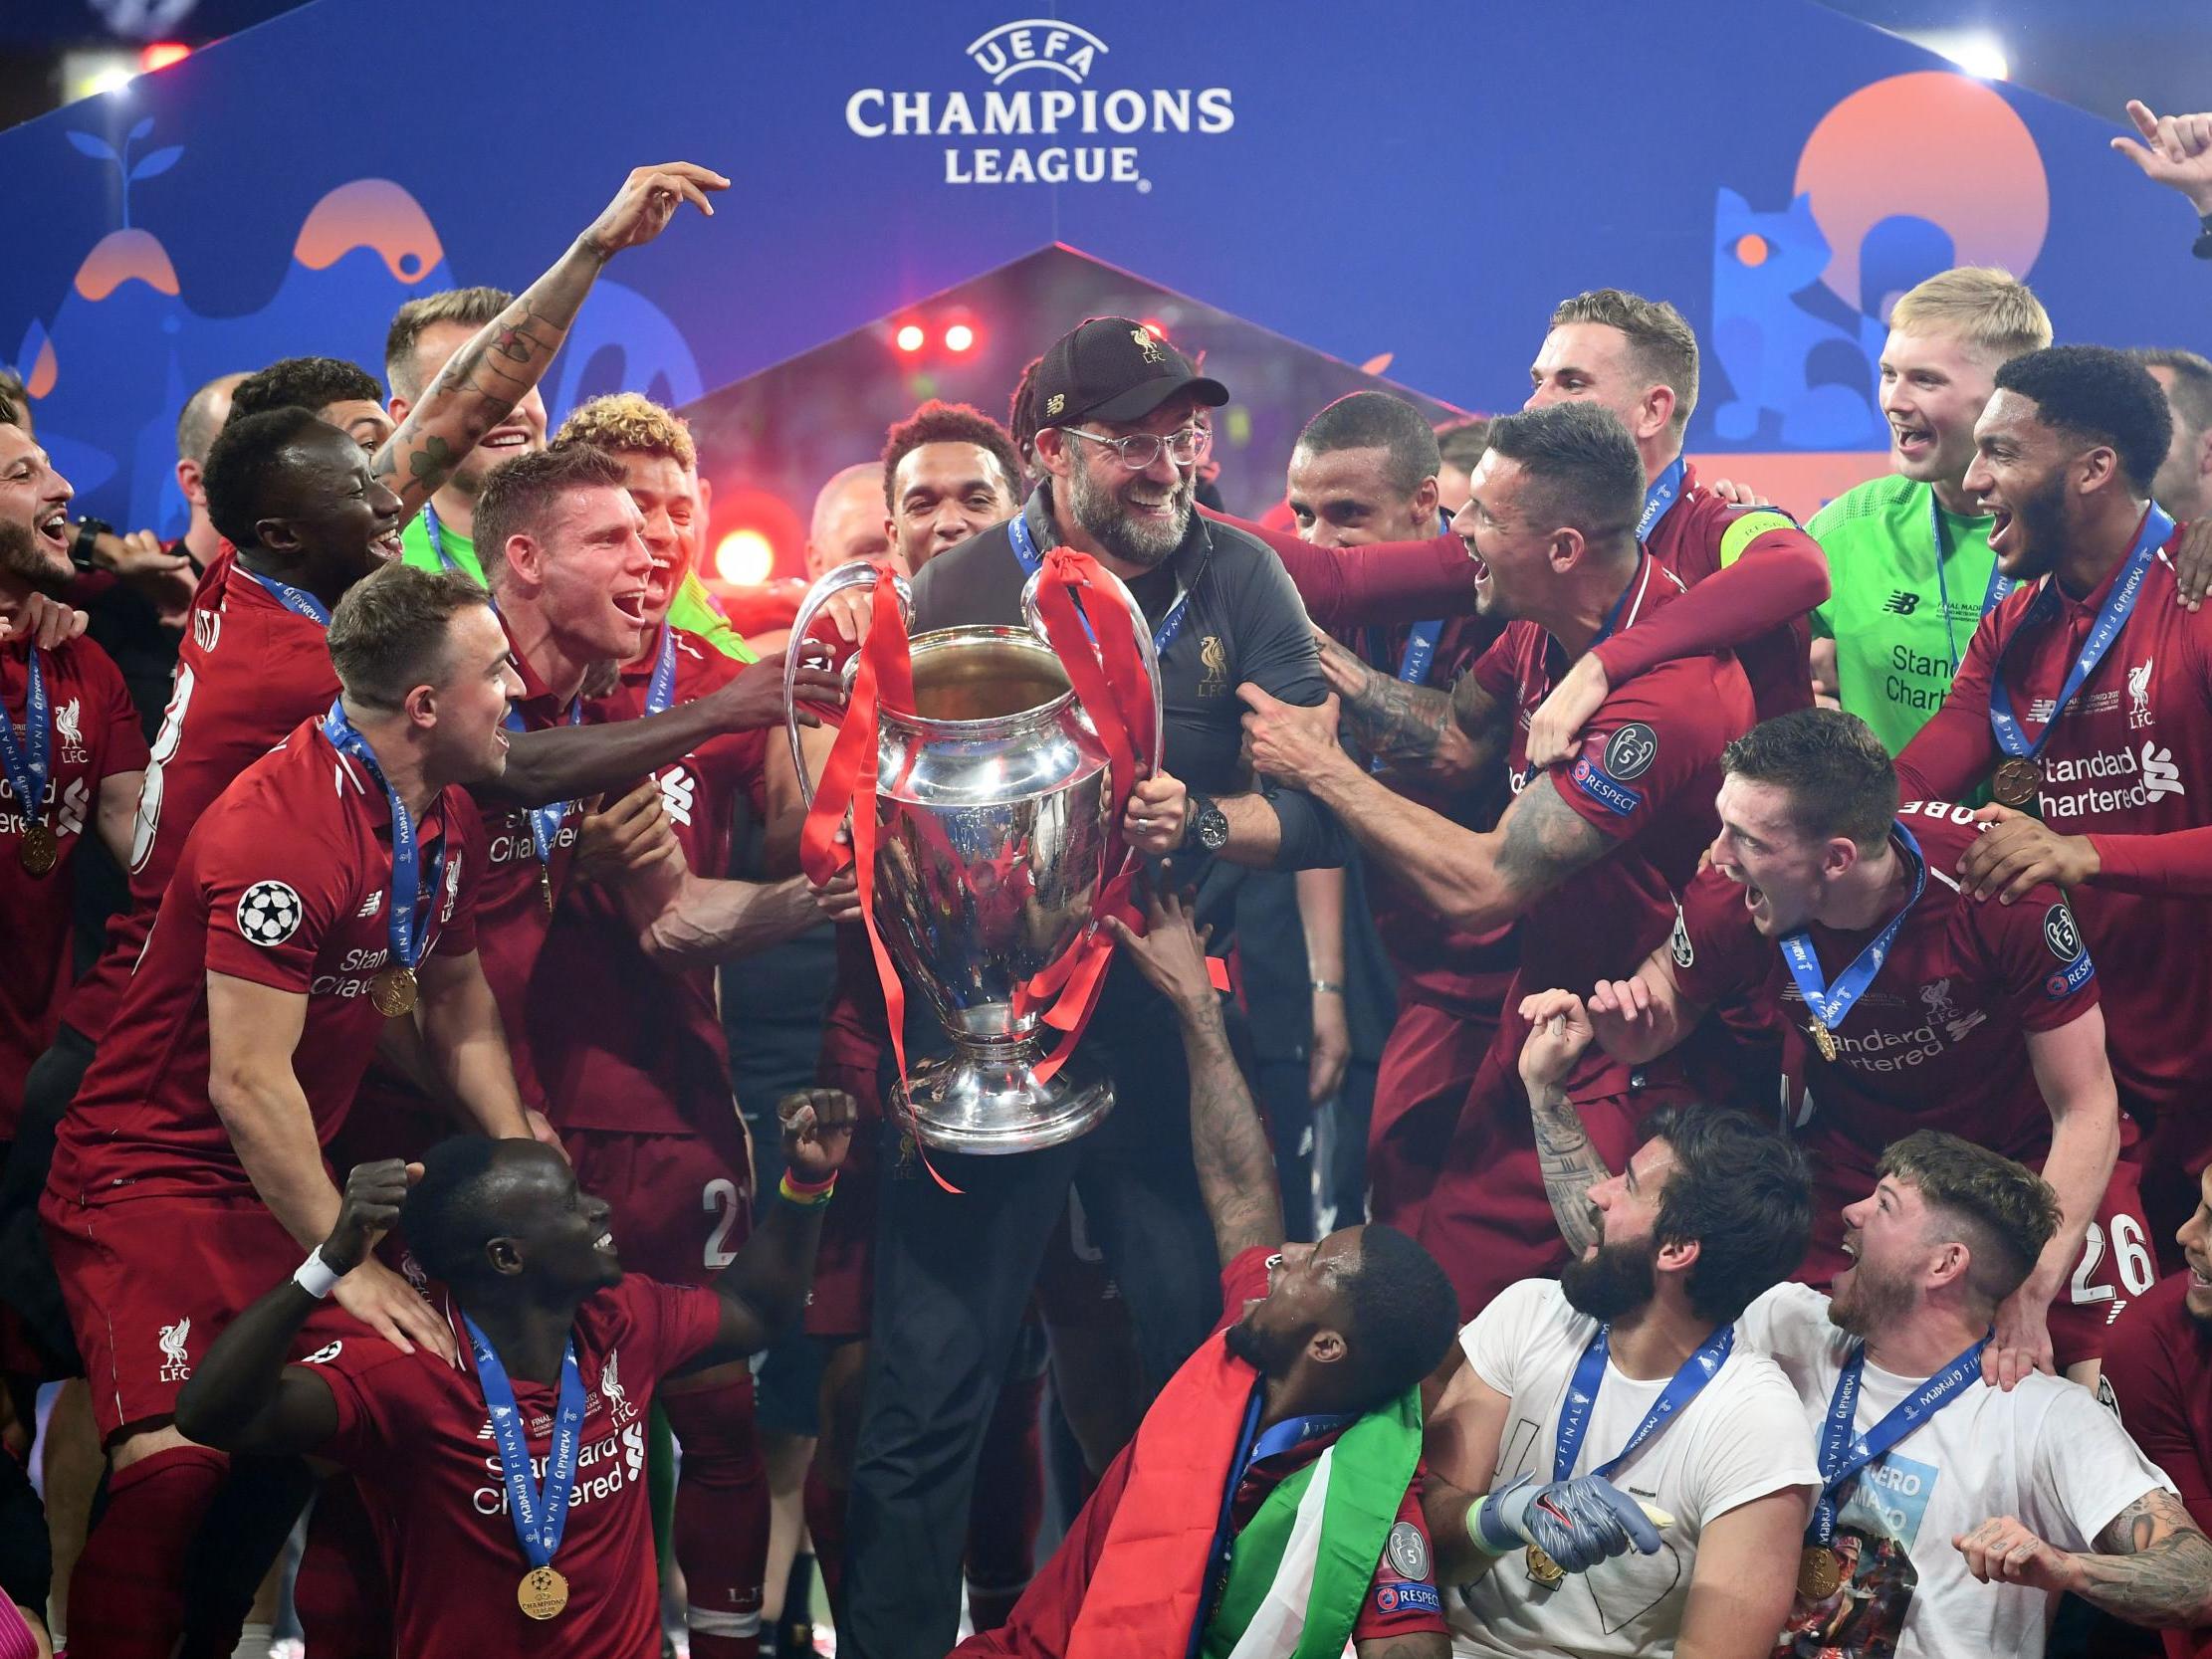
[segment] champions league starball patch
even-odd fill
[[[1658,736],[1653,727],[1643,722],[1630,722],[1616,729],[1609,738],[1604,752],[1603,767],[1617,782],[1630,783],[1645,773],[1656,759],[1659,747]]]
[[[2048,975],[2044,983],[2047,996],[2054,1001],[2063,1000],[2081,990],[2095,975],[2094,961],[2084,944],[2068,905],[2062,901],[2050,907],[2044,919],[2043,932],[2046,943],[2054,955],[2066,965],[2062,971]]]
[[[299,895],[288,884],[273,880],[256,883],[245,892],[237,905],[236,920],[241,935],[260,946],[272,947],[290,939],[301,924],[305,913]]]
[[[1386,1555],[1391,1565],[1404,1579],[1428,1579],[1431,1573],[1431,1559],[1428,1544],[1420,1529],[1412,1523],[1403,1520],[1394,1524],[1387,1538]]]

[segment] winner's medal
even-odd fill
[[[523,1576],[518,1587],[518,1604],[525,1615],[535,1620],[550,1620],[564,1610],[569,1598],[568,1584],[564,1575],[550,1564],[534,1568]]]
[[[550,917],[555,910],[555,893],[550,865],[562,823],[572,803],[563,799],[542,807],[525,809],[535,854],[539,864],[539,887],[545,910]],[[528,730],[519,712],[511,704],[503,723],[508,729],[519,734]],[[566,722],[572,727],[582,721],[582,697],[580,693],[571,701]],[[672,658],[664,645],[663,656],[668,659],[671,679],[673,674]]]
[[[394,964],[385,966],[371,978],[368,992],[369,1000],[378,1013],[388,1018],[400,1017],[412,1012],[417,1002],[418,990],[416,976],[411,968]]]
[[[1841,1566],[1834,1550],[1824,1545],[1808,1545],[1802,1550],[1797,1585],[1799,1595],[1809,1602],[1821,1602],[1834,1594],[1841,1582]]]
[[[2041,767],[2035,759],[2022,756],[2007,759],[1996,768],[1992,780],[1992,796],[1999,804],[2013,808],[2025,807],[2035,800],[2041,783]]]
[[[1801,929],[1778,941],[1786,964],[1811,1016],[1808,1031],[1823,1062],[1836,1063],[1842,1048],[1835,1033],[1871,985],[1888,955],[1895,936],[1926,889],[1926,861],[1910,831],[1900,822],[1892,822],[1891,837],[1899,843],[1911,876],[1910,890],[1904,905],[1832,982],[1827,984],[1808,931]]]
[[[24,725],[20,739],[11,718],[0,708],[0,767],[14,795],[23,824],[18,854],[23,868],[32,877],[41,878],[52,872],[60,860],[59,838],[43,817],[51,773],[52,725],[40,651],[34,646],[28,649]]]
[[[323,724],[324,733],[335,749],[357,761],[385,791],[389,805],[392,861],[385,907],[389,950],[386,964],[369,979],[367,994],[372,1007],[386,1018],[397,1018],[411,1013],[419,999],[415,968],[428,950],[428,929],[418,927],[417,911],[422,882],[414,822],[406,806],[390,786],[368,741],[349,724],[341,698],[333,703]],[[438,843],[431,884],[433,898],[443,893],[452,837],[450,824]]]
[[[1525,1551],[1526,1567],[1530,1579],[1541,1587],[1547,1589],[1556,1588],[1567,1577],[1566,1570],[1538,1546],[1529,1543]]]
[[[1827,1025],[1815,1019],[1809,1026],[1809,1030],[1823,1059],[1832,1063],[1836,1061],[1840,1052],[1840,1046],[1836,1037]]]

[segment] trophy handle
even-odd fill
[[[795,674],[807,649],[806,632],[824,603],[837,592],[864,585],[873,586],[880,574],[876,566],[861,560],[834,567],[814,582],[803,597],[792,623],[783,671],[783,698],[788,741],[803,802],[811,809],[815,790],[807,770],[794,704]],[[911,627],[914,606],[911,586],[907,579],[894,574],[893,581],[904,621]]]
[[[1094,569],[1125,612],[1153,693],[1154,715],[1151,754],[1151,773],[1157,773],[1164,764],[1164,692],[1157,650],[1142,610],[1131,591],[1115,573],[1093,560]],[[1020,602],[1025,622],[1040,640],[1047,637],[1037,602],[1037,592],[1044,573],[1041,567],[1024,582]]]

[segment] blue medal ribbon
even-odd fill
[[[2154,553],[2174,533],[2175,523],[2154,501],[2148,507],[2134,545],[2093,625],[2081,653],[2053,704],[2052,714],[2032,743],[2018,722],[2004,674],[2004,659],[2013,641],[2059,611],[2056,577],[2048,577],[2012,635],[2000,649],[1992,673],[1988,701],[1990,725],[1999,747],[2009,757],[2033,760],[2041,755],[2066,708],[2116,640],[2140,593]]]
[[[407,809],[385,777],[369,743],[345,717],[341,699],[334,701],[323,724],[324,733],[337,750],[354,758],[385,791],[391,812],[392,870],[386,897],[387,933],[392,964],[413,970],[427,951],[427,929],[417,930],[417,906],[421,889],[421,876],[414,823]],[[451,834],[440,835],[433,870],[432,893],[442,892]]]
[[[253,571],[241,563],[236,567],[291,611],[315,621],[328,630],[332,614],[316,595],[293,585]]]
[[[1929,497],[1931,522],[1939,600],[1952,672],[1955,677],[1960,661],[1948,599],[1946,570],[1950,552],[1948,532],[1944,514],[1931,488]],[[1993,554],[1991,571],[1980,608],[1980,616],[1984,617],[2011,592],[2016,582],[2000,573]]]
[[[1678,455],[1647,488],[1644,507],[1637,528],[1639,542],[1645,542],[1678,498],[1685,471],[1685,458]]]
[[[645,696],[644,712],[647,718],[667,711],[673,705],[676,673],[674,627],[663,621],[658,651]]]
[[[0,762],[27,824],[43,823],[46,792],[51,776],[52,731],[49,697],[44,680],[41,651],[34,645],[28,647],[24,729],[19,739],[12,719],[0,708]]]
[[[513,1387],[497,1352],[474,1322],[462,1314],[498,1452],[514,1529],[531,1568],[549,1566],[561,1542],[577,1469],[585,1402],[572,1334],[563,1354],[553,1427],[543,1484],[533,1481],[527,1438]]]
[[[1008,532],[1017,561],[1025,576],[1034,575],[1041,566],[1042,559],[1026,521],[1025,509],[1008,521]],[[1163,657],[1183,627],[1190,598],[1190,589],[1179,586],[1175,600],[1168,613],[1153,634],[1155,653]],[[1089,629],[1087,616],[1084,625]]]
[[[1680,1365],[1619,1453],[1590,1473],[1607,1479],[1714,1378],[1733,1348],[1734,1327],[1722,1326]],[[1602,1384],[1609,1353],[1610,1325],[1601,1325],[1578,1362],[1562,1405],[1556,1434],[1553,1481],[1570,1480]]]
[[[1397,672],[1397,678],[1405,684],[1420,686],[1427,684],[1444,621],[1440,618],[1417,622],[1412,625]],[[1439,512],[1440,534],[1451,534],[1449,517]]]
[[[426,502],[422,509],[422,517],[428,541],[443,571],[466,573],[460,563],[448,550],[445,544],[441,522],[433,507]]]
[[[1925,859],[1914,837],[1901,822],[1893,822],[1891,834],[1899,841],[1911,871],[1911,889],[1905,904],[1832,983],[1824,983],[1822,968],[1807,929],[1785,934],[1780,943],[1784,959],[1816,1022],[1833,1034],[1871,985],[1887,957],[1893,939],[1925,890],[1927,875]]]
[[[551,880],[550,863],[556,836],[572,803],[565,799],[526,810],[530,824],[534,848],[547,881]],[[511,702],[503,719],[503,726],[512,732],[523,735],[527,729],[520,711]],[[583,714],[581,692],[571,700],[565,722],[570,727],[580,724]],[[671,683],[673,679],[673,660],[664,646]],[[657,663],[654,684],[658,683],[659,667]]]
[[[1834,1539],[1839,1509],[1837,1495],[1859,1472],[1880,1459],[1979,1376],[1987,1337],[1979,1340],[1915,1389],[1864,1434],[1853,1433],[1865,1359],[1864,1344],[1856,1346],[1839,1376],[1818,1451],[1823,1485],[1806,1537],[1808,1543],[1826,1548]]]

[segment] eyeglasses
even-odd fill
[[[1123,469],[1133,472],[1145,471],[1156,461],[1164,448],[1176,465],[1190,465],[1202,459],[1210,450],[1212,434],[1209,428],[1194,426],[1182,428],[1168,435],[1138,434],[1118,438],[1074,428],[1061,428],[1063,432],[1115,449]]]

